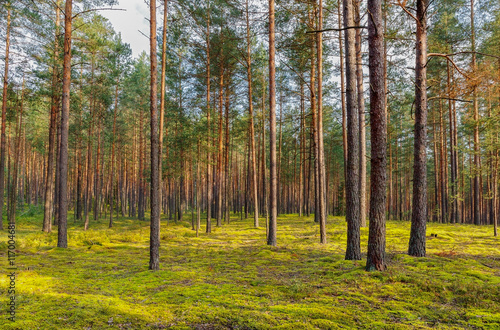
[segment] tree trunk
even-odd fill
[[[149,270],[159,270],[160,265],[159,258],[160,236],[160,195],[159,155],[158,126],[157,91],[157,52],[156,29],[156,0],[150,0],[150,90],[150,107],[151,147],[151,190],[150,205],[151,209],[150,230],[150,253]]]
[[[23,105],[24,99],[24,95],[25,81],[23,75],[23,79],[20,104],[18,105],[16,129],[16,137],[14,142],[15,144],[14,148],[15,152],[13,164],[12,175],[12,182],[10,191],[9,195],[10,199],[9,205],[8,220],[9,224],[15,225],[15,220],[17,200],[18,175],[21,149],[22,131]]]
[[[55,22],[56,26],[54,46],[54,57],[53,61],[51,106],[49,128],[49,147],[47,157],[47,171],[45,184],[44,201],[44,213],[43,226],[42,230],[45,232],[52,232],[51,223],[53,206],[54,174],[54,158],[55,142],[57,127],[57,115],[59,104],[58,76],[59,42],[60,10],[60,1],[58,1],[56,5],[56,11],[55,13],[56,17]]]
[[[434,121],[432,124],[432,137],[433,141],[434,169],[434,210],[431,210],[432,216],[432,221],[438,221],[440,218],[440,209],[439,205],[440,195],[439,182],[440,184],[439,175],[439,170],[438,163],[437,142],[436,124],[434,119]]]
[[[498,151],[494,151],[494,157],[495,163],[494,167],[493,184],[493,212],[492,217],[493,215],[494,236],[497,237],[498,235],[498,183],[499,161],[499,156]],[[495,137],[495,142],[498,143],[498,126],[497,128],[497,133]]]
[[[197,162],[196,179],[196,207],[197,211],[196,222],[196,237],[198,237],[201,223],[201,189],[202,185],[201,184],[200,163],[201,156],[200,145],[200,140],[198,140],[198,158]]]
[[[278,144],[277,167],[277,215],[279,215],[283,207],[283,199],[282,201],[283,196],[282,169],[282,113],[283,115],[282,106],[283,102],[282,101],[283,96],[282,93],[282,89],[280,89],[280,103],[279,107],[280,111],[279,122],[279,131]]]
[[[356,88],[356,59],[355,36],[355,30],[349,27],[354,26],[354,13],[352,0],[343,0],[344,12],[345,41],[346,63],[346,99],[347,121],[347,134],[348,152],[347,167],[346,190],[346,218],[348,227],[347,232],[347,247],[345,257],[346,260],[361,260],[360,241],[360,231],[359,164],[359,114],[357,105]]]
[[[497,237],[498,235],[498,185],[499,179],[498,181],[499,167],[500,159],[498,150],[495,150],[494,153],[495,164],[494,169],[493,190],[493,216],[494,236]],[[495,145],[498,145],[498,137],[499,127],[498,122],[495,126],[496,130],[495,139]],[[498,73],[500,79],[500,59],[498,59]]]
[[[344,176],[345,182],[347,179],[347,159],[348,155],[347,134],[347,118],[345,96],[345,85],[344,60],[342,36],[341,9],[340,2],[337,7],[338,23],[338,29],[339,27],[338,36],[339,41],[340,63],[340,68],[341,88],[340,93],[342,112],[342,133],[343,149],[344,163],[343,161],[344,169]],[[345,195],[346,191],[346,185],[344,184],[343,194]]]
[[[473,196],[474,200],[473,219],[475,225],[481,225],[480,206],[480,188],[481,190],[479,179],[480,157],[479,134],[479,107],[478,102],[476,82],[474,77],[473,86],[473,110],[474,132],[474,167],[472,171],[473,179]],[[472,62],[472,68],[475,75],[477,70],[476,59],[475,31],[474,18],[474,0],[470,0],[471,14],[470,12],[471,26],[471,40]]]
[[[253,113],[252,90],[252,76],[251,67],[252,63],[251,58],[251,45],[250,30],[249,11],[248,0],[246,2],[246,30],[247,52],[247,69],[248,91],[249,113],[249,117],[250,121],[249,126],[250,142],[250,146],[252,173],[252,178],[251,176],[252,184],[253,199],[254,213],[254,227],[259,227],[259,222],[258,191],[257,176],[255,138],[255,134]]]
[[[145,129],[144,124],[143,117],[143,113],[141,110],[139,117],[139,131],[137,155],[139,159],[137,186],[138,186],[135,190],[136,195],[135,202],[137,202],[137,216],[139,220],[144,220],[144,207],[143,209],[144,201],[144,179],[143,174],[144,176],[145,158],[144,156],[145,152],[145,147],[146,149],[144,138],[143,139]]]
[[[207,13],[206,49],[207,53],[206,65],[206,69],[207,71],[206,75],[207,93],[206,97],[207,111],[207,130],[208,134],[207,141],[207,181],[206,179],[207,187],[207,218],[206,233],[211,233],[211,226],[212,208],[211,210],[213,188],[212,181],[212,175],[211,152],[211,140],[210,117],[210,52],[210,7]]]
[[[78,161],[77,168],[76,193],[76,208],[75,212],[76,217],[74,217],[78,220],[82,220],[82,175],[83,177],[82,168],[82,148],[81,133],[78,142],[77,159],[78,157],[77,163]]]
[[[458,196],[457,192],[458,182],[457,178],[458,168],[456,155],[457,151],[457,142],[455,138],[455,133],[456,129],[455,124],[456,116],[454,116],[452,96],[451,93],[451,74],[450,65],[451,64],[447,63],[447,92],[449,100],[448,101],[449,123],[450,141],[450,162],[451,168],[450,172],[451,182],[451,202],[450,223],[458,223]]]
[[[323,78],[323,37],[321,32],[316,33],[317,55],[317,66],[318,78],[317,101],[317,121],[316,125],[317,129],[318,143],[317,152],[318,162],[318,189],[319,195],[317,196],[318,200],[318,208],[320,231],[320,242],[325,245],[327,241],[326,236],[326,218],[327,214],[326,209],[326,190],[325,185],[326,181],[325,174],[324,149],[323,132],[323,107],[322,98],[323,94],[322,90]],[[318,15],[318,30],[321,31],[323,28],[323,1],[319,0]]]
[[[6,140],[6,118],[7,102],[8,80],[9,59],[10,41],[11,19],[11,7],[9,3],[7,10],[8,10],[7,15],[6,39],[5,58],[5,62],[3,82],[2,107],[1,135],[1,139],[0,164],[0,230],[3,230],[3,211],[4,201],[5,179],[5,162]]]
[[[361,29],[355,29],[355,36],[356,58],[357,97],[359,116],[359,182],[360,204],[360,227],[366,227],[366,215],[367,211],[366,204],[366,177],[367,173],[366,164],[366,144],[365,121],[365,110],[364,91],[363,80],[362,57],[362,42]],[[355,12],[355,26],[361,26],[361,19],[360,10],[361,0],[354,0]],[[383,75],[378,78],[382,79]],[[383,28],[381,24],[379,28]]]
[[[370,103],[371,149],[371,160],[369,230],[368,248],[366,270],[370,271],[375,270],[383,271],[386,267],[385,262],[385,215],[386,197],[387,175],[386,170],[387,162],[386,158],[387,140],[387,119],[385,106],[385,102],[384,45],[384,38],[382,22],[382,17],[381,0],[368,0],[368,10],[370,14],[368,19],[369,47]]]
[[[159,200],[161,206],[163,203],[163,198],[165,198],[162,193],[163,181],[162,167],[163,163],[163,140],[164,118],[165,107],[166,71],[166,53],[167,37],[168,1],[164,0],[163,24],[162,31],[162,49],[161,66],[160,99],[160,113],[159,136],[159,157],[158,161],[159,163],[158,167],[159,177],[160,195]]]
[[[446,154],[446,149],[445,145],[446,141],[445,134],[445,125],[443,119],[443,115],[442,100],[439,100],[439,110],[440,132],[440,164],[441,178],[440,182],[441,186],[441,223],[448,223],[448,204],[447,183],[448,181],[446,167],[447,169]]]
[[[303,217],[305,194],[304,184],[305,174],[305,121],[304,113],[305,107],[304,85],[301,81],[300,90],[300,127],[299,140],[300,138],[299,151],[300,155],[299,160],[299,196],[298,207],[299,217]]]
[[[223,178],[222,170],[223,164],[223,113],[223,106],[224,76],[224,71],[221,67],[221,70],[219,84],[219,107],[218,130],[218,150],[217,165],[216,192],[217,196],[216,200],[217,204],[217,211],[216,215],[217,227],[220,227],[222,224],[222,208],[223,186],[222,188]]]
[[[116,82],[115,97],[114,109],[113,118],[113,132],[112,143],[111,168],[111,183],[110,206],[110,213],[109,228],[113,227],[113,218],[114,196],[114,187],[115,165],[115,147],[116,125],[116,120],[118,109],[118,100],[119,82],[118,78]]]
[[[229,186],[228,188],[230,176],[229,169],[229,157],[230,141],[229,118],[229,113],[230,109],[229,105],[230,97],[230,89],[229,74],[228,76],[226,85],[225,116],[225,152],[224,169],[223,173],[224,177],[223,179],[224,195],[224,214],[225,222],[229,224],[229,197],[228,192]]]
[[[427,85],[426,74],[427,52],[427,24],[426,13],[428,0],[417,0],[417,12],[416,57],[415,101],[414,156],[413,191],[412,219],[408,253],[412,256],[423,257],[426,255],[426,233],[427,211],[427,171],[426,164],[427,160],[426,155],[427,133],[427,97],[426,93]]]
[[[61,143],[59,151],[60,176],[59,181],[58,221],[58,247],[63,248],[67,248],[68,244],[67,239],[67,221],[68,203],[67,199],[68,163],[68,146],[70,99],[71,75],[71,44],[72,22],[72,0],[66,0],[65,9],[65,25],[64,48],[63,75],[62,98],[61,121]]]
[[[277,239],[276,235],[277,229],[277,171],[276,148],[276,101],[275,97],[276,93],[275,74],[275,5],[274,0],[269,0],[269,91],[270,117],[270,188],[269,203],[270,211],[269,230],[267,244],[273,246],[277,246]]]
[[[95,166],[94,175],[94,210],[93,212],[94,216],[94,220],[97,221],[99,217],[98,212],[99,214],[100,194],[100,179],[101,173],[100,169],[101,151],[101,124],[98,120],[97,129],[97,150]],[[99,111],[98,112],[98,119],[99,117]],[[100,110],[100,104],[98,109]]]
[[[261,208],[263,211],[265,216],[266,230],[266,237],[269,237],[269,204],[267,198],[268,198],[267,179],[266,152],[265,151],[266,140],[265,117],[265,102],[266,90],[264,87],[262,90],[262,110],[261,123],[262,127],[261,142],[261,166],[262,188],[262,196],[261,201],[262,203]],[[264,73],[262,76],[262,86],[266,86],[265,85]]]
[[[315,54],[314,49],[316,45],[315,43],[311,43],[311,52],[310,59],[311,63],[310,72],[310,107],[311,111],[310,132],[311,130],[310,138],[310,142],[312,153],[312,158],[314,161],[313,171],[314,189],[314,221],[319,224],[319,205],[318,207],[319,199],[319,170],[318,155],[319,151],[317,123],[317,101],[316,87],[317,51]],[[312,13],[309,12],[310,24],[315,27],[314,21],[316,14],[316,7]]]

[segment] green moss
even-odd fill
[[[319,231],[312,218],[288,215],[278,218],[278,248],[265,246],[265,228],[252,228],[253,219],[241,220],[235,219],[207,236],[202,229],[196,238],[188,222],[168,223],[162,220],[160,257],[161,270],[153,273],[147,269],[149,254],[149,222],[124,218],[115,219],[115,226],[109,230],[106,221],[92,222],[89,230],[84,232],[82,223],[70,221],[68,249],[55,248],[58,233],[40,233],[42,214],[36,209],[19,217],[17,240],[19,253],[16,260],[18,267],[17,322],[0,325],[0,329],[158,329],[162,328],[183,329],[339,329],[352,328],[375,329],[477,328],[500,329],[500,260],[499,239],[491,236],[492,228],[483,226],[428,224],[428,256],[424,258],[409,257],[406,252],[409,236],[409,222],[387,222],[387,256],[388,270],[384,272],[368,272],[364,270],[365,261],[345,261],[346,224],[343,218],[331,218],[328,222],[328,245],[319,245]],[[6,278],[0,277],[0,304],[6,303]],[[0,243],[0,267],[6,267],[6,247],[3,239]],[[367,229],[361,229],[362,253],[366,253]],[[0,319],[6,320],[5,309],[0,309]]]

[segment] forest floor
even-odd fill
[[[148,271],[149,249],[149,222],[118,217],[112,230],[107,228],[107,221],[91,222],[89,231],[84,232],[82,223],[69,223],[69,249],[56,248],[57,230],[49,234],[40,232],[43,214],[37,209],[27,209],[18,217],[17,238],[17,311],[15,323],[7,320],[7,275],[0,276],[0,329],[165,329],[427,329],[500,329],[500,238],[493,237],[493,227],[428,223],[427,258],[416,258],[406,255],[410,226],[408,222],[389,221],[387,225],[387,252],[388,270],[384,272],[365,272],[365,261],[345,261],[346,225],[343,218],[328,218],[328,245],[319,245],[319,231],[312,218],[300,218],[296,215],[282,216],[278,219],[278,247],[265,246],[265,227],[253,228],[253,219],[240,220],[235,217],[219,228],[215,227],[210,235],[202,233],[196,238],[189,221],[175,223],[162,221],[161,232],[161,271]],[[7,270],[7,231],[0,240],[0,268]],[[366,257],[367,228],[361,228],[363,258]]]

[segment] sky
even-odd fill
[[[149,16],[149,9],[147,4],[142,0],[119,0],[119,4],[113,7],[115,8],[124,9],[127,11],[117,10],[104,10],[100,12],[101,15],[109,19],[117,33],[121,32],[122,40],[125,42],[130,44],[134,57],[136,57],[143,51],[149,52],[149,41],[141,32],[149,36],[149,21],[145,19]]]

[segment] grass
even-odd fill
[[[40,232],[42,213],[31,210],[18,217],[17,242],[17,321],[6,321],[7,276],[0,277],[0,329],[248,329],[428,329],[500,329],[500,239],[492,236],[492,228],[487,226],[428,224],[427,258],[414,258],[405,254],[410,230],[410,223],[391,221],[387,223],[387,252],[388,270],[384,272],[364,272],[365,261],[345,261],[346,225],[343,218],[328,218],[328,245],[319,244],[319,231],[312,218],[300,218],[296,215],[282,216],[278,218],[278,248],[265,246],[265,228],[252,228],[253,219],[236,220],[217,229],[210,235],[203,233],[197,239],[188,222],[168,223],[162,220],[161,235],[161,271],[148,271],[149,249],[149,231],[148,222],[125,218],[115,219],[115,227],[108,230],[106,221],[91,222],[91,229],[85,232],[82,223],[69,223],[69,249],[56,248],[57,232],[48,234]],[[0,267],[7,267],[6,231],[0,240]],[[361,228],[363,258],[365,257],[368,228]]]

